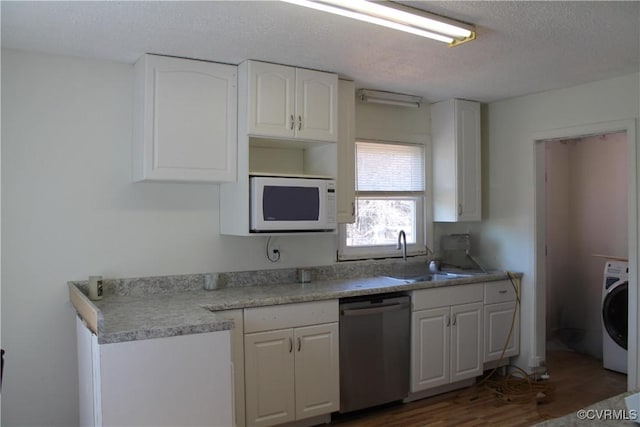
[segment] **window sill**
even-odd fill
[[[338,253],[337,258],[337,262],[357,261],[374,260],[399,259],[403,259],[401,255],[377,254],[360,254],[346,255]],[[427,251],[412,251],[407,253],[407,259],[411,258],[427,255]]]

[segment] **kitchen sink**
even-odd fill
[[[482,272],[467,272],[463,273],[453,272],[437,272],[439,273],[419,274],[408,274],[386,275],[381,276],[386,278],[404,281],[408,283],[424,282],[428,281],[449,280],[461,278],[465,278],[472,277],[480,275],[489,274]]]
[[[395,275],[384,275],[381,277],[392,279],[404,281],[410,283],[431,281],[452,279],[462,277],[470,277],[466,276],[452,274],[442,273],[433,273],[435,274],[430,274],[419,276]]]

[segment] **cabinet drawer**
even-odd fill
[[[448,286],[438,288],[418,290],[413,292],[412,303],[412,311],[434,308],[476,302],[481,302],[483,299],[483,284],[468,284],[470,285]]]
[[[487,304],[499,303],[504,302],[515,301],[516,297],[515,291],[513,286],[510,280],[503,280],[487,283],[484,286],[484,303]]]
[[[249,333],[289,328],[335,322],[339,321],[339,313],[338,300],[321,301],[250,308],[244,309],[244,332]]]

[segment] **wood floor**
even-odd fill
[[[334,420],[331,424],[340,427],[383,427],[470,426],[528,426],[552,418],[562,416],[609,397],[626,391],[626,375],[604,370],[600,361],[571,351],[555,350],[547,353],[547,369],[550,376],[549,382],[555,390],[549,398],[544,399],[539,394],[540,402],[534,398],[522,403],[509,403],[497,398],[494,391],[484,386],[477,386],[452,392],[415,402],[390,406],[359,413],[345,415]]]

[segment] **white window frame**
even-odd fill
[[[426,236],[427,218],[426,214],[428,203],[427,199],[428,189],[426,178],[428,175],[427,164],[427,148],[425,144],[424,149],[424,173],[425,184],[423,192],[403,191],[392,191],[388,192],[372,191],[356,191],[355,202],[357,207],[357,198],[378,199],[412,199],[416,200],[416,242],[407,244],[407,255],[414,256],[427,254]],[[371,258],[393,258],[402,257],[401,251],[397,249],[396,243],[385,245],[357,246],[347,246],[346,242],[347,238],[347,224],[340,224],[338,228],[338,261],[366,259]],[[407,143],[387,141],[377,141],[361,139],[357,139],[357,142],[368,142],[384,144],[413,145],[419,145],[414,143]],[[356,181],[357,179],[357,168],[356,170]]]

